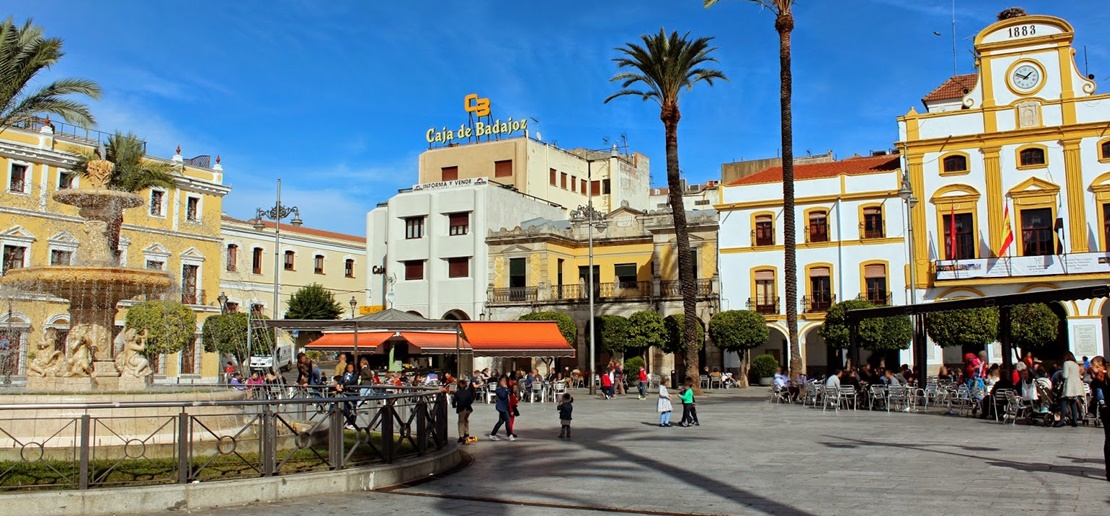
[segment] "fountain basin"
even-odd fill
[[[122,191],[104,189],[92,190],[66,189],[57,192],[52,195],[53,199],[61,203],[81,208],[112,209],[120,211],[126,209],[137,207],[143,204],[143,198],[136,194]]]
[[[26,291],[42,291],[70,300],[72,305],[83,306],[103,306],[112,307],[121,300],[128,299],[144,294],[154,294],[166,291],[172,284],[172,278],[164,271],[118,267],[90,266],[51,266],[47,267],[24,268],[8,270],[0,280],[0,283],[14,286]]]

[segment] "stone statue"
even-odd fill
[[[149,362],[143,353],[148,335],[146,329],[139,335],[132,327],[121,332],[114,344],[120,351],[116,358],[115,363],[121,377],[145,378],[152,374]]]
[[[94,189],[103,189],[109,181],[115,168],[115,164],[103,159],[95,159],[89,161],[86,166],[87,170],[87,175],[91,184]]]
[[[64,376],[69,377],[88,377],[92,372],[92,365],[96,344],[90,330],[96,329],[90,325],[77,325],[71,332],[67,340],[67,348],[68,360]]]
[[[27,367],[29,376],[48,377],[56,376],[65,365],[65,358],[63,354],[55,348],[57,333],[54,328],[47,328],[44,333],[37,346],[35,357]]]

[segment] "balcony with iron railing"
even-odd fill
[[[29,131],[38,132],[49,123],[53,128],[54,138],[89,145],[94,147],[102,143],[106,143],[112,134],[94,129],[84,128],[61,122],[36,117],[28,120],[13,123],[12,127]],[[146,152],[146,142],[143,141],[143,151]]]
[[[800,299],[803,313],[811,314],[824,313],[835,303],[836,295],[820,295],[816,296],[804,296]]]
[[[206,293],[204,289],[183,289],[181,295],[181,303],[189,305],[203,305],[207,304]]]
[[[588,301],[590,293],[587,283],[561,285],[502,288],[492,288],[488,290],[487,299],[489,304],[525,304],[538,303],[583,302]],[[597,283],[593,290],[595,302],[606,301],[613,302],[625,300],[647,301],[646,300],[680,299],[682,294],[680,281],[633,281]],[[716,290],[713,279],[698,279],[696,285],[696,296],[700,299],[713,298]]]
[[[759,298],[755,299],[749,298],[746,304],[748,310],[756,312],[763,315],[779,315],[779,299],[777,296],[772,298]]]
[[[867,301],[876,306],[890,306],[893,304],[892,299],[892,293],[887,291],[881,291],[879,292],[869,292],[864,295],[862,295],[857,299],[862,299]]]

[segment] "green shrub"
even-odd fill
[[[774,375],[780,365],[775,358],[769,354],[763,354],[755,357],[752,361],[751,371],[758,377],[763,378],[770,377]]]
[[[638,373],[641,367],[645,367],[646,364],[643,358],[638,356],[634,356],[627,359],[624,363],[624,370],[626,375],[630,378],[639,378]]]

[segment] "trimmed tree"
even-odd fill
[[[614,356],[628,348],[632,340],[630,330],[631,326],[628,319],[621,316],[613,315],[598,315],[596,319],[595,327],[597,332],[594,337],[602,350],[608,351]]]
[[[970,346],[977,347],[982,347],[996,340],[998,330],[999,314],[996,308],[987,307],[962,310],[947,311],[929,314],[926,319],[926,333],[933,342],[942,347]]]
[[[685,315],[680,313],[667,316],[664,320],[664,325],[667,337],[666,343],[663,349],[666,353],[687,354],[686,359],[689,359],[689,354],[686,346],[685,331]],[[696,352],[701,350],[704,346],[705,337],[704,330],[700,324],[695,319],[697,348],[692,355],[697,358]],[[697,364],[695,360],[694,369],[695,373],[692,377],[697,378]],[[687,363],[687,377],[691,377],[689,373],[690,367]]]
[[[342,305],[336,300],[332,292],[321,285],[314,283],[301,288],[291,296],[285,316],[286,319],[333,320],[339,319],[344,310]]]
[[[1055,342],[1058,336],[1059,318],[1045,303],[1034,303],[1014,306],[1011,309],[1011,345],[1023,350],[1036,349]],[[1002,335],[998,335],[999,341]]]
[[[126,327],[140,333],[147,332],[144,354],[149,358],[165,354],[171,354],[179,352],[195,338],[196,328],[196,317],[194,311],[180,302],[154,300],[139,303],[131,307],[127,312],[125,319]]]
[[[751,358],[750,353],[753,348],[767,342],[769,333],[764,317],[756,312],[748,310],[730,310],[715,314],[711,319],[709,325],[709,336],[720,349],[727,351],[736,351],[740,354],[739,375],[738,382],[740,387],[748,387],[748,371]]]
[[[881,352],[908,349],[912,339],[912,325],[908,317],[901,316],[862,320],[859,325],[859,341],[861,348],[874,352]],[[824,323],[818,331],[828,346],[839,349],[850,348],[850,330],[846,320],[848,310],[871,308],[875,306],[866,300],[856,299],[837,303],[828,310]]]
[[[230,313],[207,318],[202,327],[202,343],[206,352],[217,352],[223,355],[233,355],[241,365],[246,363],[248,351],[266,354],[272,354],[273,342],[272,334],[267,330],[255,329],[251,341],[249,351],[247,344],[247,335],[248,315],[244,313]]]
[[[663,349],[667,342],[667,334],[663,317],[654,311],[643,310],[634,313],[629,317],[630,327],[630,339],[629,349],[638,349],[642,352],[652,347]]]
[[[557,324],[561,333],[570,345],[574,345],[577,338],[577,326],[572,317],[564,313],[548,311],[546,312],[537,312],[523,315],[518,318],[522,321],[555,321]]]

